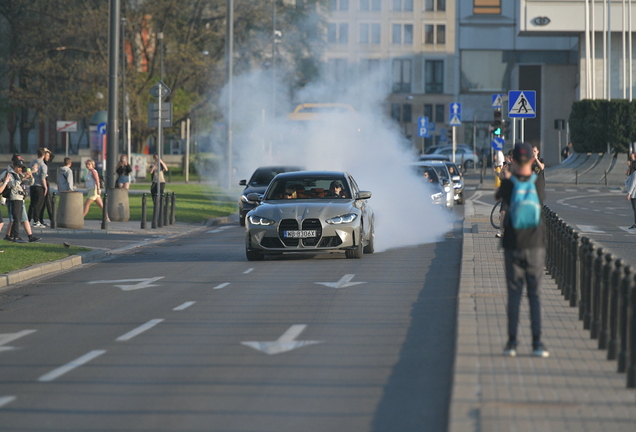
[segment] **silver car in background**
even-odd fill
[[[455,163],[448,161],[444,161],[445,164],[449,171],[453,186],[455,203],[460,204],[464,204],[464,193],[463,195],[464,187],[463,175],[459,167]]]
[[[444,195],[445,208],[451,208],[454,206],[455,200],[453,185],[449,171],[445,163],[447,161],[427,160],[416,162],[415,165],[419,167],[428,167],[434,169],[439,179],[439,184],[441,185]]]
[[[374,253],[374,214],[367,201],[371,196],[371,192],[361,191],[355,181],[347,172],[333,172],[304,171],[280,174],[273,179],[262,198],[256,194],[250,194],[249,199],[261,201],[256,208],[247,213],[245,246],[247,259],[251,261],[262,260],[266,254],[277,254],[295,252],[319,252],[344,251],[347,258],[361,258],[364,253]]]

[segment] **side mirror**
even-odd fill
[[[457,182],[461,180],[461,177],[458,175],[455,176],[453,176],[452,179],[454,182]]]
[[[263,197],[264,196],[258,193],[250,193],[247,195],[247,199],[250,201],[257,202],[261,202]]]
[[[355,199],[358,200],[367,199],[371,198],[372,194],[370,191],[361,191],[357,193],[356,192]]]
[[[243,179],[244,180],[240,180],[239,185],[242,186],[246,186],[247,184],[247,180]]]

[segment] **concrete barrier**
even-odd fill
[[[59,193],[59,202],[57,210],[57,226],[61,228],[78,229],[82,229],[84,225],[83,206],[83,196],[82,192],[68,191]]]
[[[111,189],[108,189],[107,211],[111,221],[120,222],[127,222],[130,218],[129,199],[128,190],[124,188],[115,188]]]

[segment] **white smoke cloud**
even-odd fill
[[[236,158],[237,178],[247,178],[258,166],[275,165],[299,165],[311,170],[348,171],[356,180],[361,190],[369,190],[374,194],[369,202],[375,213],[376,251],[439,241],[450,228],[455,217],[452,213],[432,205],[430,198],[432,191],[410,166],[416,160],[411,145],[401,135],[397,124],[386,115],[386,98],[390,91],[389,80],[383,71],[362,78],[355,84],[334,92],[334,85],[321,83],[304,88],[295,98],[298,102],[340,102],[352,105],[356,111],[355,115],[335,115],[318,122],[312,122],[299,134],[296,125],[285,118],[271,119],[273,85],[271,75],[265,72],[258,71],[235,77],[233,87],[234,137],[233,142]],[[292,112],[296,104],[277,91],[277,112]],[[223,99],[228,100],[225,91]]]

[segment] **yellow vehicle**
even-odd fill
[[[355,110],[351,105],[342,103],[306,103],[304,104],[297,105],[293,112],[287,115],[287,120],[300,122],[307,121],[314,121],[324,119],[330,116],[345,114],[355,114]]]

